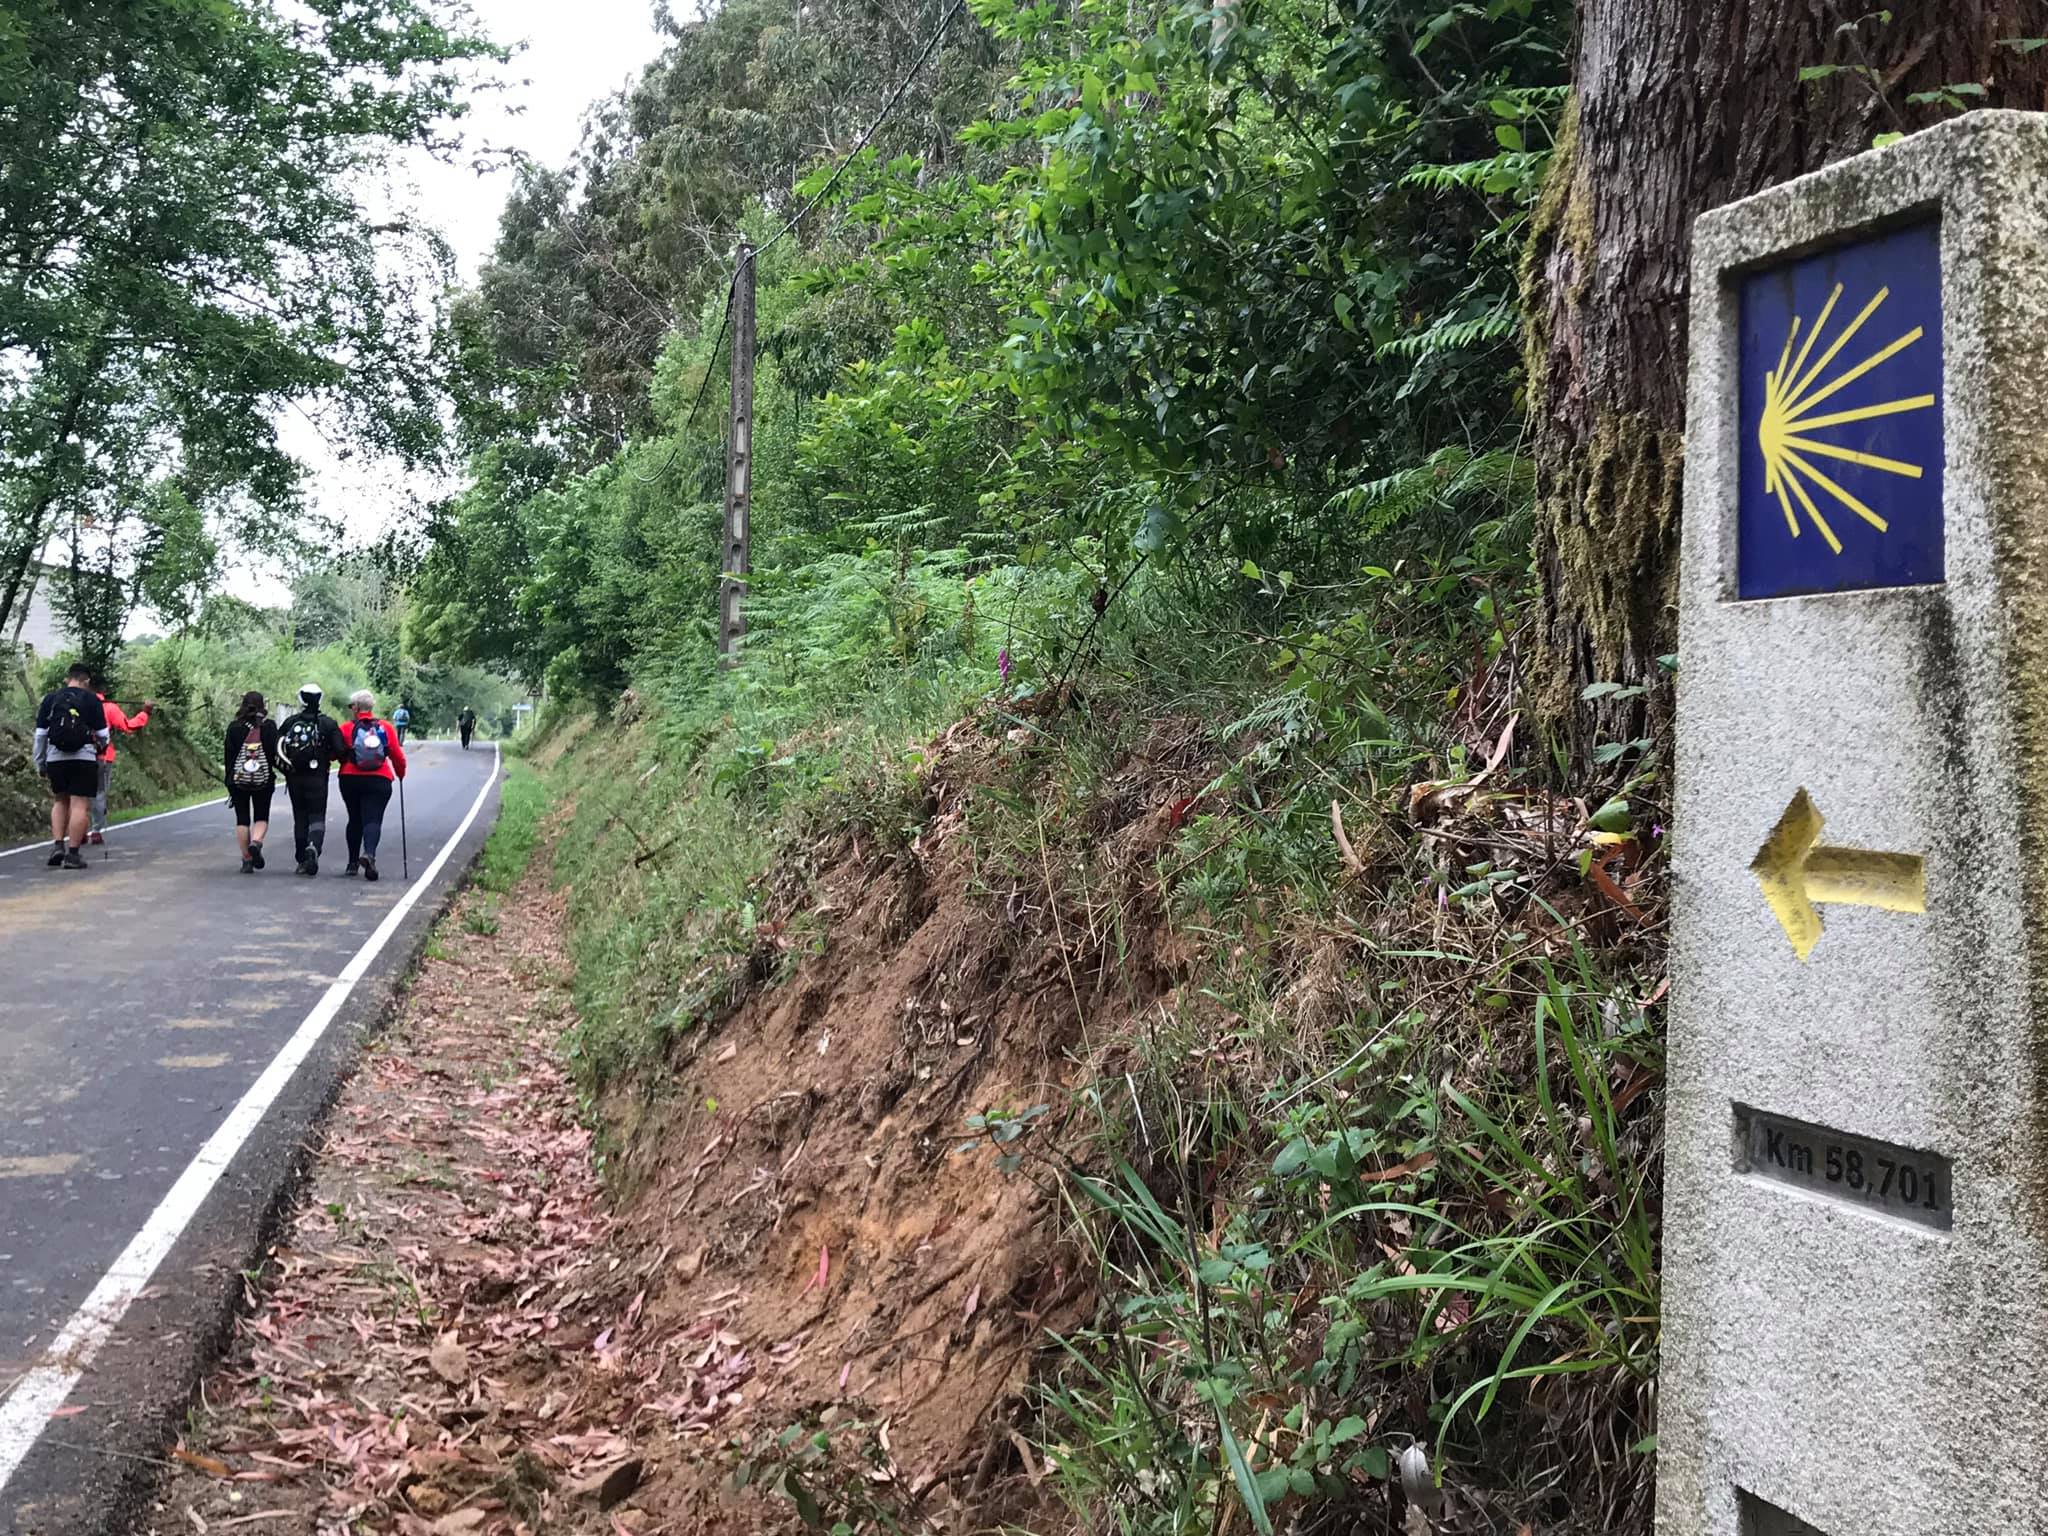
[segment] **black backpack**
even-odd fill
[[[280,730],[280,755],[285,758],[290,769],[302,772],[316,771],[321,765],[322,717],[316,714],[300,713],[289,718]]]
[[[82,750],[92,742],[95,734],[87,719],[86,712],[93,702],[93,697],[81,688],[67,686],[53,695],[48,706],[46,734],[50,746],[60,753],[74,753]]]

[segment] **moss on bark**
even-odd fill
[[[1691,224],[1696,215],[1868,146],[1878,130],[1911,130],[1949,115],[1940,85],[1980,82],[1980,104],[2038,107],[2048,86],[2048,51],[2017,53],[2000,40],[2023,35],[2038,0],[1978,0],[1963,13],[1943,0],[1912,0],[1851,25],[1805,0],[1755,0],[1735,8],[1672,0],[1583,0],[1572,98],[1525,252],[1520,278],[1529,411],[1536,475],[1536,562],[1541,594],[1540,631],[1531,647],[1530,708],[1582,753],[1595,741],[1657,733],[1670,690],[1623,704],[1582,705],[1587,682],[1655,683],[1658,657],[1674,649]],[[1802,78],[1804,64],[1837,66]]]
[[[1683,452],[1683,436],[1641,412],[1617,410],[1580,384],[1597,257],[1590,191],[1579,158],[1577,101],[1567,107],[1548,183],[1535,214],[1520,276],[1529,407],[1536,432],[1535,552],[1542,643],[1532,648],[1529,680],[1537,713],[1557,725],[1571,726],[1579,689],[1589,680],[1643,681],[1653,676],[1656,657],[1672,649]]]

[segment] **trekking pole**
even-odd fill
[[[406,833],[405,804],[402,775],[397,779],[400,808],[401,834],[402,878],[409,880],[409,851]]]

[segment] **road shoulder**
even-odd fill
[[[258,1286],[259,1301],[203,1392],[144,1530],[171,1536],[264,1518],[289,1531],[346,1519],[352,1529],[471,1534],[519,1526],[536,1530],[636,1530],[637,1511],[608,1512],[626,1491],[628,1444],[589,1411],[603,1393],[560,1390],[585,1361],[598,1374],[614,1322],[630,1330],[635,1277],[605,1256],[612,1221],[558,1041],[573,1017],[562,895],[549,887],[543,855],[500,900],[479,885],[464,891],[439,927],[392,1026],[373,1043],[330,1115],[306,1185]],[[618,1498],[599,1498],[608,1475]]]
[[[163,1449],[185,1419],[193,1383],[210,1369],[231,1337],[232,1320],[248,1299],[246,1275],[255,1269],[306,1170],[309,1139],[370,1040],[390,1016],[421,947],[480,855],[496,817],[501,775],[493,774],[470,824],[453,846],[433,886],[406,912],[252,1134],[241,1145],[144,1290],[136,1297],[68,1400],[38,1437],[0,1497],[0,1532],[7,1536],[96,1536],[130,1527],[165,1468]]]

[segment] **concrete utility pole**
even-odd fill
[[[721,665],[736,666],[745,630],[743,603],[750,564],[751,440],[754,391],[755,330],[755,270],[753,245],[742,243],[735,277],[732,304],[731,412],[729,430],[719,634]]]

